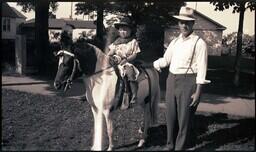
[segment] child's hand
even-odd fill
[[[128,62],[126,61],[128,60],[124,59],[120,62],[120,65],[122,65],[126,63]]]
[[[110,55],[109,63],[113,66],[114,66],[118,64],[119,64],[121,59],[117,58],[119,57],[115,55],[111,56]]]
[[[110,56],[109,60],[109,64],[113,66],[117,65],[117,64],[113,56]]]

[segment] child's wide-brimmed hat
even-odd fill
[[[119,22],[114,24],[115,28],[119,29],[121,26],[126,26],[132,28],[134,27],[134,23],[133,22],[130,18],[131,17],[123,17],[122,20],[121,18]]]
[[[173,17],[179,20],[192,21],[194,21],[195,20],[194,11],[192,8],[186,7],[182,6],[184,7],[181,7],[179,14],[180,15],[174,15]]]

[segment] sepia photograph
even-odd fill
[[[41,0],[0,0],[1,50],[1,71],[2,75],[1,102],[2,128],[1,151],[255,151],[255,16],[256,2],[252,0],[211,0],[205,1],[195,0]]]

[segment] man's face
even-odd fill
[[[125,38],[132,36],[131,35],[131,31],[130,27],[124,26],[120,26],[118,30],[119,32],[120,37]]]
[[[180,31],[184,37],[186,37],[192,33],[193,31],[193,29],[194,21],[189,21],[179,20],[178,23]]]

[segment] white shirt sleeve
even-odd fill
[[[207,66],[208,59],[207,46],[205,42],[201,39],[198,40],[198,45],[196,45],[196,56],[197,72],[196,83],[199,84],[206,84],[211,82],[208,80],[206,80]]]
[[[176,39],[172,40],[172,41],[167,48],[167,50],[165,52],[163,57],[158,59],[159,60],[157,60],[153,62],[153,66],[157,69],[163,68],[168,66],[169,64],[170,66],[172,55],[172,50],[173,52],[172,48],[173,50],[174,41],[176,41]]]

